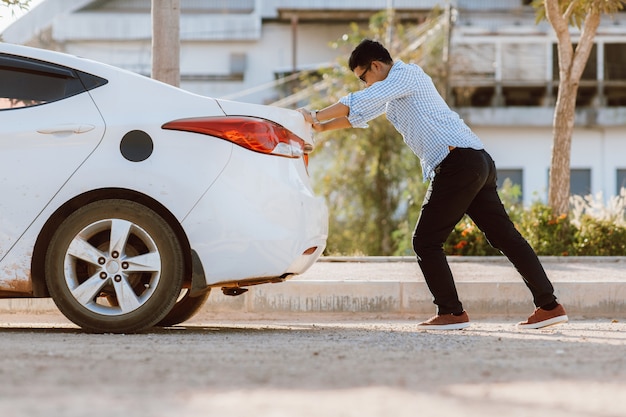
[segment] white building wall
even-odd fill
[[[523,169],[523,203],[529,205],[538,200],[547,201],[548,179],[548,172],[550,165],[553,139],[551,127],[474,127],[474,130],[479,136],[496,163],[497,169]],[[603,198],[607,198],[616,194],[616,169],[626,169],[626,127],[592,128],[576,128],[572,140],[571,169],[591,169],[591,188],[592,194],[602,193]]]
[[[256,42],[244,45],[248,63],[243,82],[226,86],[212,84],[200,93],[219,97],[245,91],[273,82],[275,73],[289,72],[293,69],[292,48],[293,37],[290,26],[276,23],[268,23],[263,25],[262,37]],[[334,61],[337,54],[327,43],[338,39],[345,32],[345,25],[334,24],[320,25],[305,24],[301,23],[297,26],[296,39],[296,69],[313,68]],[[239,94],[234,97],[238,100],[249,102],[269,103],[278,99],[277,91],[271,88],[265,88],[255,93]],[[228,47],[232,49],[242,45],[229,43]]]
[[[113,43],[102,41],[67,42],[65,45],[65,52],[71,54],[83,57],[136,72],[149,75],[151,71],[151,44],[150,40],[138,41],[138,40]]]
[[[181,40],[180,57],[180,67],[181,75],[229,75],[231,54],[244,54],[246,58],[246,66],[243,80],[199,81],[181,81],[181,88],[198,94],[216,97],[230,96],[239,93],[234,97],[241,101],[257,103],[267,103],[278,99],[277,93],[271,86],[248,93],[242,93],[274,81],[276,72],[290,72],[293,68],[292,48],[293,36],[291,26],[277,23],[266,23],[255,39],[226,41],[220,40],[194,39]],[[147,75],[151,74],[151,41],[145,27],[143,31],[129,31],[125,37],[116,32],[114,42],[110,40],[84,39],[68,37],[63,39],[63,48],[65,52],[99,61]],[[296,37],[296,65],[298,69],[315,67],[333,62],[339,52],[332,49],[328,44],[340,38],[346,30],[346,24],[315,24],[301,23],[297,26]],[[184,19],[181,23],[181,32],[186,28]],[[64,19],[63,25],[73,23]],[[116,28],[124,32],[123,25]]]
[[[591,172],[591,187],[592,193],[603,192],[603,184],[601,180],[603,168],[602,164],[603,156],[603,130],[600,128],[596,129],[579,129],[575,130],[572,140],[572,149],[570,167],[572,169],[589,169]]]
[[[603,154],[604,158],[601,162],[601,169],[604,173],[604,182],[605,196],[616,195],[617,187],[616,169],[626,169],[626,126],[623,127],[615,127],[604,129],[604,137],[603,144],[604,150]]]
[[[519,128],[512,129],[508,127],[477,127],[473,129],[484,143],[486,149],[494,160],[498,169],[523,169],[523,187],[522,191],[524,204],[530,204],[538,199],[544,200],[547,189],[547,170],[550,164],[552,141],[551,129],[539,127]]]

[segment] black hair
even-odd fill
[[[365,67],[370,65],[372,61],[380,61],[387,64],[392,64],[393,61],[387,49],[383,45],[376,41],[364,39],[359,44],[351,53],[348,64],[352,72],[357,67]]]

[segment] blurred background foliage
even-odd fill
[[[383,116],[370,122],[368,129],[348,129],[332,131],[317,135],[316,149],[312,155],[311,172],[317,192],[326,197],[330,212],[330,233],[326,253],[330,255],[405,255],[412,252],[411,237],[425,191],[419,160],[405,144],[401,136]],[[315,75],[304,80],[304,87],[315,91],[307,108],[319,109],[335,103],[348,92],[360,90],[363,86],[346,64],[350,53],[363,38],[378,40],[386,46],[393,58],[420,64],[433,79],[438,88],[444,89],[443,81],[445,69],[441,56],[446,36],[446,28],[442,10],[436,10],[422,24],[409,28],[393,23],[393,19],[385,11],[373,16],[368,27],[364,29],[352,24],[349,32],[332,44],[339,57],[334,66],[317,71]]]

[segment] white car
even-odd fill
[[[314,195],[307,170],[308,154],[313,148],[312,131],[298,111],[203,97],[112,66],[56,52],[0,43],[0,298],[51,297],[63,314],[88,332],[137,332],[152,326],[170,326],[187,320],[204,304],[211,288],[221,288],[227,295],[238,295],[251,285],[281,281],[307,270],[324,251],[328,230],[328,213],[323,199]]]

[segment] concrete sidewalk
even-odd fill
[[[268,284],[250,287],[247,293],[234,297],[224,295],[217,289],[213,291],[202,313],[209,316],[238,315],[262,318],[278,318],[293,314],[324,315],[338,319],[389,317],[394,318],[422,318],[436,312],[431,297],[414,257],[366,257],[360,258],[326,257],[321,259],[307,273],[278,284]],[[557,296],[572,317],[626,319],[626,257],[542,257],[541,261],[555,287]],[[449,262],[457,283],[457,288],[464,306],[472,317],[506,317],[525,318],[533,309],[530,293],[517,272],[504,257],[450,257]],[[57,312],[56,307],[50,299],[0,299],[0,313],[23,313]]]

